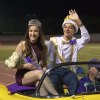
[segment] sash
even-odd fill
[[[58,51],[58,42],[56,38],[57,37],[51,37],[50,40],[50,42],[51,40],[55,48],[54,57],[54,61],[56,57],[57,56],[58,56],[61,62],[66,62],[66,61],[63,57]],[[70,61],[72,61],[73,52],[74,48],[74,46],[75,45],[71,44],[71,50]]]

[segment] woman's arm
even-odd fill
[[[20,63],[21,65],[21,59],[22,61],[21,57],[22,53],[21,48],[19,48],[19,45],[21,45],[21,42],[20,42],[17,47],[17,48],[8,59],[5,60],[5,64],[10,68],[16,68]]]

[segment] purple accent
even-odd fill
[[[76,43],[76,42],[75,38],[74,40],[70,40],[70,44],[72,44],[72,45]]]
[[[34,61],[29,57],[26,57],[25,60],[25,62],[29,62],[34,65],[40,70],[42,69],[40,65]]]
[[[32,63],[32,59],[30,57],[26,57],[25,60],[27,62],[28,62]]]
[[[36,89],[36,87],[34,86],[21,86],[16,83],[14,83],[12,84],[7,86],[8,90],[13,94],[14,93],[21,92],[19,91],[31,90],[35,91]]]

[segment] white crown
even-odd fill
[[[68,19],[64,21],[62,25],[62,27],[67,23],[72,23],[70,24],[74,25],[75,29],[76,29],[75,34],[78,30],[78,26],[76,22],[70,19]]]

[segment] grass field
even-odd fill
[[[82,48],[78,54],[78,61],[89,61],[90,59],[95,58],[100,59],[100,44],[98,43],[89,43],[83,48]],[[88,68],[87,66],[86,68],[87,65],[82,66],[84,65],[81,66],[84,68],[84,69],[87,74]]]
[[[96,58],[100,59],[100,43],[89,43],[83,48],[82,48],[78,54],[78,61],[87,61],[91,59],[92,58]]]
[[[78,54],[78,61],[88,61],[92,58],[96,58],[100,59],[100,44],[98,43],[89,43],[83,48],[82,48]],[[0,48],[0,61],[3,61],[10,56],[15,49],[17,45],[1,45]],[[87,67],[84,67],[85,70],[87,70]]]
[[[10,56],[15,49],[17,45],[1,45],[0,48],[0,61],[3,61]]]

